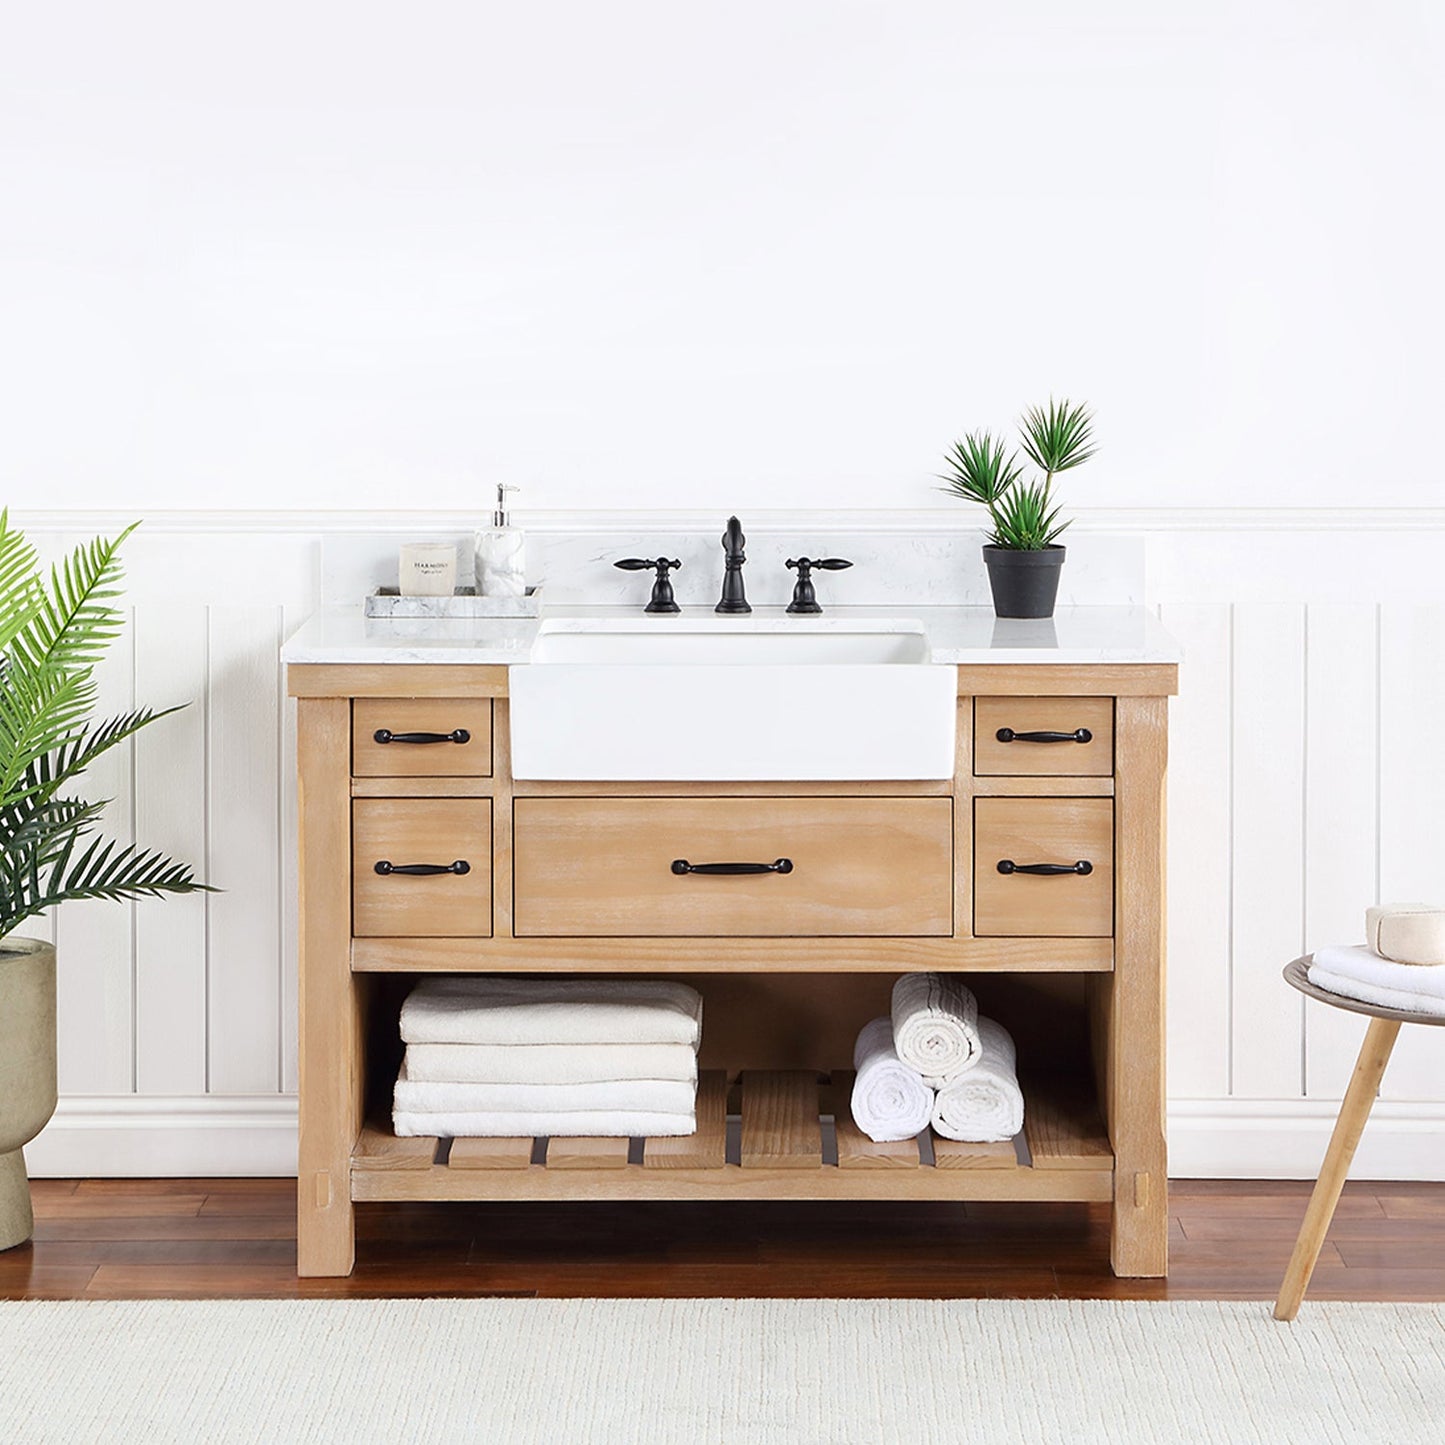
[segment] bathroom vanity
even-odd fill
[[[1112,1265],[1120,1276],[1161,1276],[1167,1269],[1164,1107],[1164,796],[1168,696],[1176,692],[1177,650],[1150,613],[1127,607],[1063,609],[1052,622],[999,622],[985,608],[928,607],[886,613],[832,609],[823,617],[652,617],[610,608],[531,620],[367,625],[358,608],[322,611],[286,645],[289,691],[297,700],[301,910],[299,1273],[345,1275],[354,1265],[354,1205],[396,1200],[825,1199],[1091,1201],[1112,1206]],[[400,1001],[421,975],[449,972],[642,974],[686,979],[705,997],[696,1135],[673,1139],[397,1139],[388,1127]],[[1014,1033],[1026,1103],[1025,1133],[1011,1144],[870,1143],[849,1116],[853,1040],[906,970],[966,972],[981,1009]]]

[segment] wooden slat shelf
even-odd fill
[[[436,1200],[739,1199],[1008,1199],[1046,1201],[1100,1201],[1112,1198],[1113,1159],[1090,1086],[1078,1080],[1044,1080],[1025,1085],[1025,1136],[1033,1164],[1021,1164],[1014,1144],[962,1144],[928,1134],[923,1151],[918,1140],[875,1144],[858,1129],[847,1108],[853,1073],[839,1070],[829,1077],[801,1071],[745,1071],[740,1080],[741,1148],[737,1163],[728,1159],[726,1117],[729,1080],[724,1071],[704,1071],[698,1080],[698,1133],[684,1138],[642,1140],[640,1162],[630,1162],[628,1139],[549,1139],[544,1150],[529,1139],[456,1139],[447,1154],[442,1139],[395,1139],[384,1120],[365,1127],[352,1157],[351,1191],[354,1201]],[[837,1155],[825,1152],[825,1121],[832,1118]]]

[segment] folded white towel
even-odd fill
[[[893,986],[891,1005],[894,1047],[900,1061],[918,1072],[931,1087],[937,1087],[972,1066],[978,1059],[977,1002],[973,993],[956,975],[925,972],[902,975]]]
[[[1427,966],[1445,964],[1445,910],[1425,904],[1400,904],[1366,909],[1366,938],[1371,948],[1385,959],[1404,964]]]
[[[702,999],[695,989],[674,981],[603,978],[566,980],[538,977],[452,976],[427,980],[414,989],[400,1010],[400,1034],[406,1043],[442,1043],[523,1045],[589,1043],[682,1043],[696,1048],[700,1040]]]
[[[414,1080],[404,1062],[393,1091],[394,1110],[404,1113],[476,1113],[497,1112],[520,1113],[563,1113],[581,1111],[635,1111],[657,1113],[686,1113],[695,1109],[696,1086],[686,1081],[648,1080],[626,1080],[579,1084],[443,1082]]]
[[[1381,958],[1364,945],[1324,947],[1316,950],[1308,970],[1308,979],[1319,987],[1360,1001],[1393,1008],[1445,1016],[1445,966],[1427,966],[1398,963]]]
[[[413,1082],[542,1084],[553,1085],[598,1083],[630,1079],[696,1081],[698,1056],[690,1044],[538,1044],[532,1045],[412,1044],[406,1050],[406,1073]]]
[[[851,1096],[851,1114],[860,1129],[875,1142],[901,1141],[916,1136],[927,1126],[933,1103],[933,1093],[916,1072],[902,1063],[894,1050],[892,1021],[884,1015],[865,1025],[856,1039],[853,1060],[857,1073]]]
[[[697,1131],[694,1113],[657,1113],[618,1111],[533,1112],[394,1112],[393,1121],[395,1135],[409,1137],[672,1137],[691,1135]]]
[[[1012,1139],[1023,1126],[1024,1100],[1016,1075],[1016,1049],[1010,1034],[995,1021],[981,1016],[976,1022],[982,1049],[976,1065],[938,1091],[931,1119],[934,1130],[947,1139],[971,1142],[1002,1142]]]

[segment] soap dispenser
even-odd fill
[[[477,532],[475,539],[475,572],[478,595],[494,597],[523,597],[526,591],[525,538],[521,530],[512,525],[506,503],[506,493],[517,491],[516,487],[498,483],[496,506],[493,514],[491,527]]]

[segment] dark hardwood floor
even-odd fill
[[[475,1296],[779,1296],[1166,1298],[1274,1298],[1311,1187],[1306,1183],[1178,1181],[1171,1191],[1171,1277],[1164,1281],[1117,1280],[1108,1269],[1107,1213],[1101,1206],[993,1204],[613,1204],[361,1205],[356,1268],[347,1280],[298,1280],[295,1275],[294,1181],[241,1179],[35,1181],[36,1234],[32,1243],[0,1254],[0,1298]],[[1352,1184],[1346,1188],[1308,1298],[1445,1301],[1445,1184]]]

